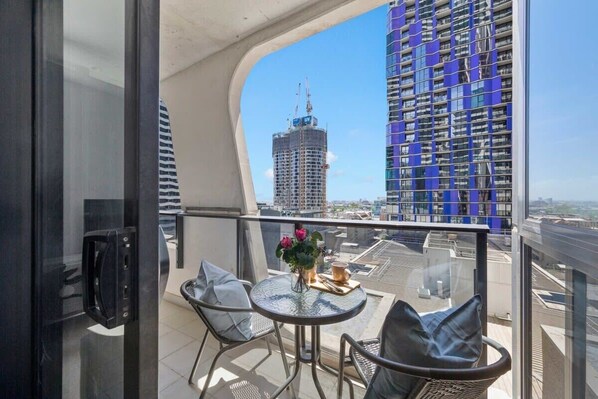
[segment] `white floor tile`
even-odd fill
[[[186,345],[193,341],[194,339],[180,332],[176,331],[172,331],[159,338],[159,359],[161,360],[167,356],[175,352]]]
[[[177,329],[179,331],[199,341],[201,341],[207,329],[203,322],[196,315],[195,319],[185,324]]]
[[[201,391],[192,386],[188,384],[186,379],[180,378],[178,380],[164,389],[159,394],[159,399],[197,399]],[[212,398],[209,393],[207,397]]]
[[[161,391],[170,385],[178,380],[181,376],[161,362],[159,364],[159,373],[158,390]]]
[[[176,372],[183,377],[188,378],[199,349],[200,343],[197,341],[193,341],[163,359],[162,362],[168,367]],[[209,347],[205,347],[199,369],[196,375],[200,376],[206,373],[211,361],[217,353],[217,351]]]
[[[194,311],[185,309],[174,305],[178,308],[169,312],[162,317],[160,317],[160,322],[165,324],[172,328],[177,329],[194,320],[198,317]]]
[[[159,337],[161,337],[166,334],[172,331],[174,331],[174,329],[167,325],[163,323],[159,323]]]

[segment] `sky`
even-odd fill
[[[241,100],[242,121],[246,138],[257,201],[272,201],[273,194],[272,175],[272,134],[287,130],[288,125],[287,118],[293,118],[297,99],[296,94],[299,82],[302,87],[299,109],[299,117],[305,115],[305,82],[308,77],[313,110],[312,114],[318,118],[319,126],[328,129],[329,170],[327,200],[343,200],[374,199],[385,194],[385,136],[387,117],[385,59],[387,6],[383,6],[372,11],[280,50],[261,59],[254,67],[247,78]]]
[[[598,201],[598,46],[596,41],[595,18],[598,13],[598,0],[575,0],[575,6],[568,7],[560,0],[532,0],[530,13],[529,120],[529,195],[532,200],[539,197],[566,200]]]
[[[387,118],[385,67],[386,5],[267,56],[255,65],[246,82],[241,101],[241,108],[256,196],[259,201],[272,201],[272,175],[271,134],[286,130],[289,118],[293,118],[298,82],[302,83],[299,116],[305,114],[305,78],[308,77],[314,113],[322,127],[328,127],[328,141],[330,169],[328,176],[328,200],[374,199],[385,194],[385,129]],[[564,7],[561,0],[531,0],[529,103],[529,192],[531,200],[539,197],[566,200],[598,201],[598,51],[594,26],[598,8],[597,0],[575,0],[575,7]]]

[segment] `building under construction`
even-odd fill
[[[326,207],[327,148],[327,133],[326,129],[319,128],[317,118],[311,114],[312,109],[309,91],[307,89],[307,116],[297,117],[297,106],[295,110],[295,116],[287,131],[274,134],[272,146],[274,186],[274,206],[278,207],[283,211],[320,213],[323,217]]]

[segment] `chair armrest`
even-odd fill
[[[235,307],[220,305],[211,304],[191,297],[187,300],[192,304],[200,307],[217,311],[230,312],[234,313],[235,312],[255,312],[254,308]]]
[[[221,305],[211,304],[201,300],[197,299],[189,294],[186,288],[191,285],[194,284],[194,280],[188,280],[181,285],[180,291],[182,296],[193,306],[209,309],[217,311],[228,312],[232,313],[237,312],[255,312],[254,308],[234,307]]]
[[[373,354],[369,352],[359,343],[346,333],[341,336],[341,353],[344,354],[345,342],[349,344],[356,352],[369,361],[381,367],[404,374],[410,375],[415,377],[439,380],[478,380],[494,378],[509,370],[511,366],[511,357],[506,349],[494,341],[486,337],[482,337],[483,343],[494,348],[500,352],[501,358],[491,365],[462,369],[429,368],[409,365],[392,361]]]
[[[242,283],[242,284],[251,288],[253,287],[253,283],[249,282],[251,281],[243,280],[239,279],[238,281]]]

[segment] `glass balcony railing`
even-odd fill
[[[512,30],[512,25],[513,24],[510,23],[506,24],[500,25],[496,27],[496,34],[499,34],[508,31]]]
[[[323,238],[320,244],[326,252],[316,263],[317,273],[327,273],[334,259],[348,263],[353,279],[357,280],[366,291],[368,298],[365,309],[356,317],[347,322],[322,327],[322,348],[327,357],[337,362],[340,335],[345,332],[359,339],[377,336],[385,315],[396,300],[400,299],[409,303],[419,312],[431,312],[464,303],[475,292],[481,293],[484,301],[482,316],[483,333],[495,339],[498,329],[509,329],[498,333],[510,337],[510,329],[501,320],[507,318],[511,311],[510,301],[504,301],[504,292],[510,292],[511,267],[507,252],[489,249],[488,240],[493,240],[486,225],[377,221],[371,211],[328,209],[328,219],[273,216],[264,216],[265,212],[278,213],[273,210],[263,209],[260,216],[240,215],[238,210],[225,213],[220,209],[207,209],[203,208],[164,217],[174,218],[175,232],[170,245],[175,247],[176,258],[171,267],[171,280],[177,278],[177,273],[194,276],[202,258],[207,259],[235,272],[240,277],[250,281],[258,281],[272,275],[288,272],[288,266],[275,256],[275,249],[283,236],[291,236],[298,227],[320,232]],[[408,179],[413,185],[413,202],[406,198],[394,207],[404,209],[406,218],[426,219],[427,206],[416,207],[423,199],[414,180]],[[292,330],[286,328],[281,331],[286,344],[292,339]],[[442,182],[444,189],[450,188],[449,178]],[[434,220],[447,217],[438,212]],[[431,161],[431,155],[426,155],[426,159]],[[510,341],[502,344],[510,347]]]
[[[509,17],[512,15],[512,11],[511,9],[507,9],[499,12],[495,12],[494,15],[494,17],[495,21],[508,17]]]
[[[498,48],[510,45],[511,43],[512,45],[512,38],[508,37],[509,38],[506,38],[499,40],[496,41],[496,47]]]

